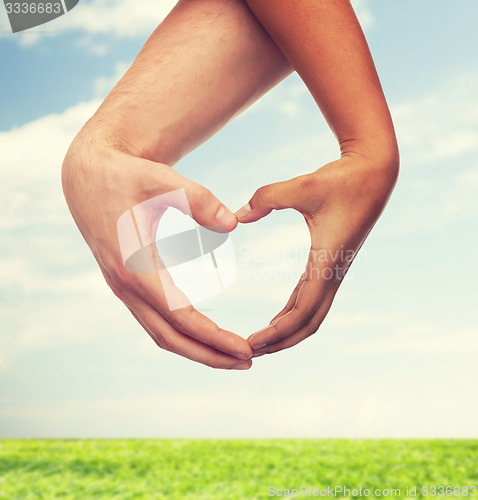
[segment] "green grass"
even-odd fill
[[[478,440],[354,440],[332,439],[276,439],[272,440],[0,440],[0,499],[109,499],[189,499],[220,500],[279,498],[268,495],[268,486],[285,489],[305,487],[318,488],[339,485],[355,488],[385,489],[400,488],[402,498],[406,497],[406,487],[417,485],[419,498],[421,485],[449,486],[478,485]]]

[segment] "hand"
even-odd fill
[[[273,318],[269,326],[251,335],[248,339],[254,352],[254,357],[279,351],[295,345],[316,332],[330,309],[333,299],[353,259],[384,208],[396,181],[397,169],[394,163],[384,165],[355,155],[343,157],[339,160],[326,165],[311,174],[300,176],[288,181],[268,185],[258,189],[248,204],[236,213],[239,222],[246,223],[257,221],[275,209],[294,208],[303,214],[311,235],[311,247],[306,269],[283,310]]]
[[[201,225],[221,227],[228,232],[236,227],[237,219],[208,190],[173,171],[170,167],[209,138],[235,116],[252,104],[291,72],[291,66],[242,0],[181,0],[151,35],[131,66],[85,126],[71,147],[63,165],[63,183],[66,199],[75,220],[113,291],[126,305],[159,346],[193,360],[218,368],[248,369],[252,352],[246,340],[220,328],[190,306],[170,312],[159,275],[130,273],[124,266],[117,234],[117,220],[123,213],[140,203],[167,192],[183,188],[186,193],[193,217]],[[160,212],[154,210],[145,218],[152,237]]]
[[[326,315],[344,275],[355,255],[383,209],[394,185],[398,171],[398,147],[388,106],[364,35],[349,0],[295,0],[245,0],[248,6],[303,80],[336,137],[341,150],[341,159],[323,167],[314,173],[259,189],[250,202],[251,210],[243,209],[236,214],[241,222],[252,222],[268,214],[271,210],[292,207],[302,212],[310,229],[312,244],[306,271],[298,284],[285,308],[273,320],[270,326],[248,338],[256,356],[280,350],[296,344],[316,331]]]
[[[215,368],[234,369],[249,369],[252,363],[250,359],[252,352],[247,341],[231,332],[220,329],[215,323],[190,306],[170,311],[159,274],[132,273],[125,268],[119,246],[117,228],[117,220],[125,211],[142,202],[161,194],[183,188],[186,193],[193,217],[199,224],[231,231],[237,226],[237,219],[208,189],[185,178],[166,165],[135,157],[107,146],[80,133],[71,146],[63,164],[62,174],[63,190],[71,212],[83,236],[93,253],[108,284],[116,295],[121,299],[159,347]],[[160,214],[149,213],[146,224],[154,235]]]

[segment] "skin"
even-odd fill
[[[150,37],[131,67],[73,141],[63,163],[62,178],[64,194],[73,217],[113,292],[121,299],[159,347],[214,368],[233,369],[248,369],[251,365],[252,350],[247,341],[238,335],[224,330],[190,306],[173,311],[169,309],[159,276],[154,274],[136,274],[126,270],[121,257],[117,233],[117,220],[123,212],[143,201],[180,188],[185,189],[193,218],[201,225],[219,227],[224,231],[232,231],[237,225],[237,219],[208,189],[185,178],[170,167],[207,139],[291,72],[291,66],[242,0],[182,0]]]
[[[316,332],[330,308],[334,297],[351,262],[385,207],[397,179],[399,164],[398,147],[390,113],[364,36],[350,3],[344,0],[246,0],[251,9],[299,74],[311,93],[336,137],[340,146],[341,158],[310,174],[260,188],[247,205],[237,212],[238,220],[243,223],[255,222],[275,209],[294,208],[303,214],[311,235],[311,249],[306,270],[285,307],[271,322],[269,326],[250,336],[249,340],[256,356],[275,352],[294,345]]]
[[[398,151],[389,112],[364,38],[350,5],[345,0],[261,0],[245,2],[241,0],[182,0],[154,32],[128,71],[73,141],[63,163],[62,178],[65,197],[76,223],[93,253],[108,284],[160,347],[215,368],[248,369],[252,363],[249,358],[289,347],[315,332],[329,309],[341,279],[324,279],[315,272],[337,263],[343,271],[351,262],[317,262],[316,251],[343,249],[357,250],[381,213],[393,188],[398,170]],[[194,219],[200,224],[232,231],[239,221],[245,224],[260,219],[274,209],[293,208],[303,213],[311,233],[311,253],[308,269],[285,307],[269,327],[252,335],[247,342],[239,336],[221,329],[191,306],[170,312],[158,275],[128,273],[121,258],[116,229],[117,218],[126,210],[147,199],[180,188],[185,189]],[[297,70],[314,97],[339,141],[342,154],[340,159],[306,176],[260,188],[247,206],[234,216],[210,191],[175,172],[171,167],[289,74],[293,68]]]

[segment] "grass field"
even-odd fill
[[[275,440],[0,440],[0,498],[9,500],[46,499],[183,499],[232,500],[278,498],[268,494],[274,491],[283,495],[288,491],[269,490],[269,485],[281,490],[305,487],[309,488],[310,497],[294,494],[305,499],[319,494],[315,489],[338,486],[370,489],[370,496],[379,497],[375,490],[400,489],[400,498],[408,497],[406,488],[417,484],[417,498],[422,497],[421,486],[428,486],[431,497],[433,492],[430,486],[478,486],[478,440],[384,440],[279,439]],[[472,498],[477,498],[470,489],[460,491]],[[353,497],[352,492],[344,494],[337,493],[336,497]],[[388,496],[398,497],[398,493],[389,492]],[[442,491],[437,489],[436,496]]]

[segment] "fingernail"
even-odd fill
[[[248,203],[237,211],[236,214],[237,219],[240,219],[238,220],[245,218],[251,211],[251,207],[249,203]]]
[[[262,348],[266,346],[268,344],[266,343],[261,343],[259,344],[255,344],[251,346],[253,350],[257,350]]]
[[[251,364],[247,362],[241,362],[237,364],[232,366],[232,369],[241,370],[246,370],[250,368]]]
[[[255,358],[260,357],[265,355],[267,353],[256,353],[258,354],[253,354],[253,358]]]
[[[247,354],[243,352],[235,352],[234,351],[233,356],[243,360],[247,360],[251,358],[252,357],[252,353],[248,354],[250,353]]]
[[[218,210],[216,214],[216,220],[225,226],[229,226],[235,223],[236,223],[236,218],[232,212],[227,208],[223,205],[218,209]]]

